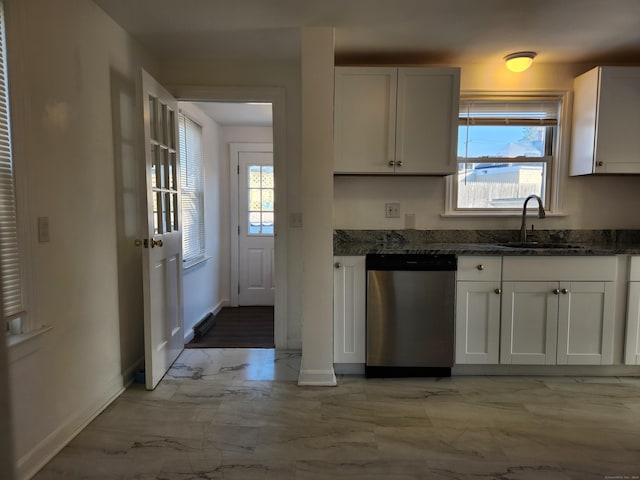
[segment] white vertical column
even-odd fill
[[[303,259],[302,350],[302,361],[298,385],[311,385],[332,386],[337,384],[333,368],[333,206],[333,101],[334,79],[334,28],[322,27],[302,28],[301,46],[302,130],[302,181],[303,225],[302,255]]]

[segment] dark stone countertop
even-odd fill
[[[519,241],[519,231],[506,230],[488,231],[463,231],[457,230],[441,231],[368,231],[339,230],[334,233],[334,255],[354,256],[372,254],[439,254],[515,256],[521,255],[534,256],[594,256],[617,255],[640,255],[640,234],[636,231],[620,230],[536,231],[533,239],[537,244],[522,245]]]
[[[598,256],[626,254],[631,255],[640,255],[640,245],[621,246],[617,245],[581,245],[573,244],[569,246],[545,247],[506,246],[498,244],[488,244],[426,243],[382,244],[351,242],[337,245],[334,249],[334,255],[351,256],[373,254],[455,254],[460,256],[465,255],[488,255],[511,256],[523,255],[534,256]]]

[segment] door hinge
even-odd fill
[[[238,293],[239,295],[240,293],[240,285],[239,283],[237,287]]]
[[[239,224],[237,229],[238,235],[240,235],[240,228]]]
[[[240,170],[239,165],[237,165],[237,173],[239,176]]]

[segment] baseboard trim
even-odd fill
[[[59,426],[27,453],[16,461],[16,479],[21,480],[28,480],[34,476],[74,438],[115,400],[120,396],[133,381],[135,372],[139,370],[144,362],[144,358],[140,358],[120,375],[116,376],[109,384],[107,388],[89,404],[89,406],[80,412],[70,416]]]
[[[327,370],[301,369],[299,374],[298,385],[301,386],[337,386],[337,381],[333,369]]]

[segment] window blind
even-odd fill
[[[15,189],[14,167],[12,159],[11,136],[9,117],[7,68],[6,63],[6,49],[5,22],[3,2],[0,1],[0,265],[2,272],[1,284],[4,303],[4,318],[8,319],[20,316],[24,310],[23,294],[18,239],[17,215]]]
[[[203,166],[204,158],[202,135],[202,127],[181,113],[179,117],[180,159],[181,163],[182,215],[183,261],[188,262],[195,260],[204,256],[205,251],[204,242],[204,170]]]
[[[559,114],[559,99],[537,100],[512,100],[502,102],[498,101],[469,99],[460,101],[459,125],[497,125],[548,126],[557,125]]]

